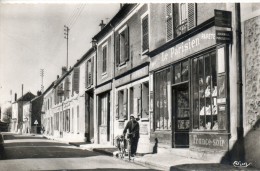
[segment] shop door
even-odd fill
[[[90,142],[94,137],[94,113],[93,108],[94,110],[93,101],[93,91],[89,91],[91,92],[86,92],[85,97],[85,106],[86,104],[85,111],[85,136],[88,142]]]
[[[189,92],[188,83],[184,83],[177,86],[173,87],[173,111],[172,115],[174,125],[173,128],[173,147],[177,148],[180,147],[189,147],[189,135],[190,121],[190,117],[189,98]]]

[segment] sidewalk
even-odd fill
[[[185,157],[185,153],[187,153],[187,150],[178,149],[174,150],[169,150],[168,152],[164,150],[158,151],[160,153],[152,154],[148,154],[141,156],[137,156],[130,161],[126,160],[124,161],[131,162],[151,168],[160,170],[175,171],[190,171],[188,170],[197,171],[225,171],[248,170],[252,170],[256,171],[260,169],[256,169],[248,167],[236,167],[232,165],[225,164],[215,163],[209,160],[202,160],[191,158]],[[116,157],[117,152],[117,148],[111,145],[94,144],[83,142],[69,142],[64,140],[60,138],[54,138],[50,136],[42,136],[54,140],[61,142],[73,145],[86,150],[98,152],[107,155]]]

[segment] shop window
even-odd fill
[[[167,33],[166,40],[168,41],[183,34],[184,33],[196,26],[196,4],[194,3],[179,3],[171,4],[167,3],[166,6],[166,35]]]
[[[173,84],[176,84],[182,82],[188,81],[189,73],[189,62],[190,61],[186,60],[185,61],[178,63],[173,66]]]
[[[101,105],[100,112],[101,122],[100,124],[104,126],[108,125],[107,124],[108,116],[108,95],[106,94],[104,94],[100,96],[100,107]]]
[[[149,47],[149,28],[148,15],[145,16],[141,19],[142,23],[142,52],[144,52],[148,51]]]
[[[74,132],[74,108],[72,106],[71,113],[72,111],[71,118],[71,132]]]
[[[107,69],[107,55],[108,57],[107,53],[108,55],[107,48],[107,43],[104,47],[103,45],[102,52],[102,73],[106,73]]]
[[[148,118],[149,116],[149,84],[150,83],[146,82],[142,84],[142,102],[141,106],[142,108],[141,113],[142,111],[141,115],[141,118]]]
[[[170,130],[171,128],[171,119],[170,114],[168,108],[171,104],[168,105],[168,97],[172,95],[168,92],[170,92],[167,85],[170,84],[170,70],[169,68],[162,71],[155,73],[155,86],[154,95],[155,105],[154,110],[155,108],[154,117],[155,121],[154,125],[156,130]]]
[[[116,97],[117,95],[116,108],[117,108],[116,111],[116,118],[120,120],[124,120],[127,119],[127,107],[128,101],[127,103],[128,97],[128,89],[126,89],[118,91]]]
[[[59,113],[55,113],[54,116],[54,130],[59,130]]]
[[[193,107],[193,128],[200,130],[219,130],[219,119],[217,101],[218,90],[217,81],[216,52],[210,52],[200,57],[192,59],[192,85]]]
[[[134,110],[134,89],[132,86],[130,89],[130,99],[129,104],[130,102],[129,106],[130,104],[130,114],[133,114]]]
[[[79,134],[79,106],[77,106],[77,131]]]
[[[129,59],[129,31],[127,25],[120,30],[116,36],[116,46],[115,44],[116,52],[116,65],[119,66],[120,66],[126,63]]]

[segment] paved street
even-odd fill
[[[8,134],[4,135],[5,143],[6,160],[0,160],[0,165],[1,171],[39,170],[152,170],[141,166],[127,162],[111,157],[103,155],[99,153],[81,149],[80,148],[69,145],[40,137],[23,135]]]

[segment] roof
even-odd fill
[[[54,86],[54,82],[52,82],[50,86],[41,94],[44,95]]]
[[[33,99],[35,97],[37,97],[35,95],[30,92],[28,92],[25,94],[16,101],[29,101]]]
[[[102,30],[95,35],[92,39],[94,39],[98,41],[102,38],[117,25],[125,18],[128,14],[137,4],[136,3],[134,4],[124,4],[123,6],[118,12],[106,25]]]

